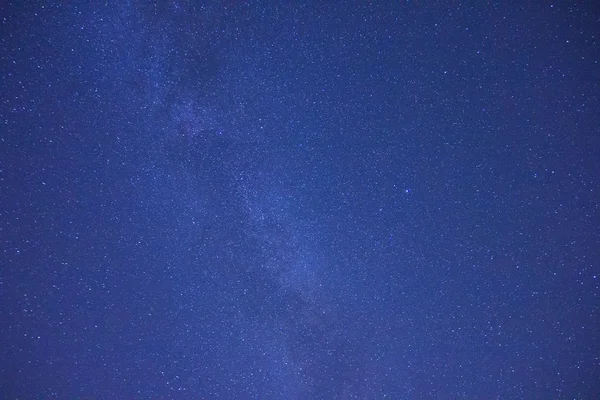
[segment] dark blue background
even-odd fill
[[[0,392],[7,398],[374,399],[541,398],[593,398],[600,395],[600,177],[600,15],[590,2],[457,6],[443,2],[367,4],[315,2],[287,4],[260,2],[203,5],[186,1],[92,3],[8,1],[0,6],[1,107],[0,112],[0,246]]]

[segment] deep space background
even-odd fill
[[[519,399],[600,398],[600,11],[594,2],[365,2],[198,2],[194,1],[50,2],[3,1],[0,5],[0,398],[379,399]]]

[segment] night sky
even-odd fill
[[[482,5],[439,2],[381,2],[377,4],[334,2],[210,2],[205,7],[194,1],[126,2],[3,2],[0,6],[0,398],[326,399],[584,399],[600,397],[600,11],[590,2]]]

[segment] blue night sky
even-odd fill
[[[8,399],[325,399],[600,399],[600,10],[590,2],[508,2],[497,4],[442,2],[201,2],[180,1],[143,2],[1,2],[0,20],[0,397]]]

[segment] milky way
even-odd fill
[[[10,398],[360,399],[495,398],[589,398],[598,393],[599,193],[600,53],[597,37],[599,14],[589,6],[540,4],[504,7],[486,5],[277,3],[207,4],[185,1],[146,3],[132,1],[121,4],[48,3],[41,6],[8,2],[1,8],[0,202],[0,320],[0,393]]]

